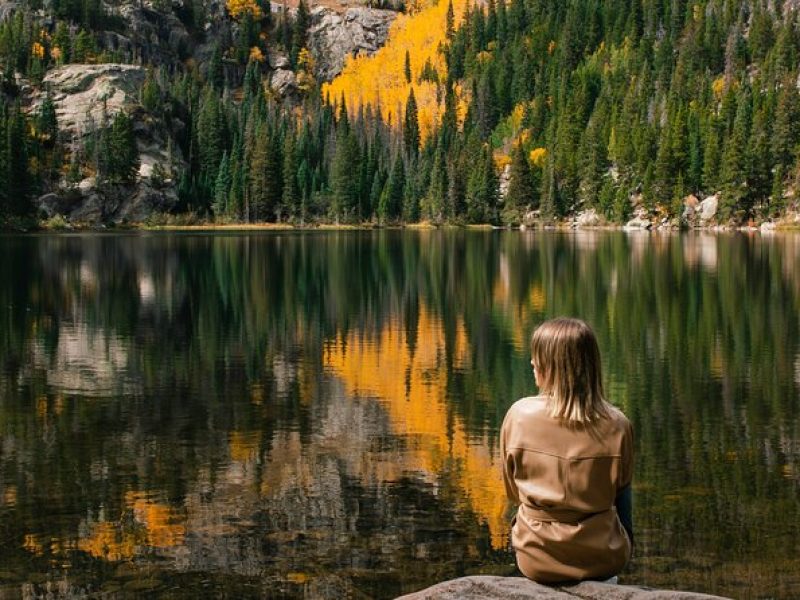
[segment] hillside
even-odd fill
[[[3,4],[0,14],[0,62],[3,66],[0,166],[0,214],[98,222],[186,220],[312,222],[448,222],[530,224],[581,217],[581,223],[628,222],[641,227],[731,224],[777,220],[796,213],[800,124],[798,7],[792,2],[705,0],[694,2],[517,0],[470,5],[462,0],[407,4],[405,15],[379,8],[286,6],[261,1],[105,3],[100,0],[59,0],[46,5],[32,0]],[[93,79],[65,88],[71,65],[104,65]],[[77,128],[64,120],[82,102],[91,104],[93,118]],[[124,78],[115,64],[136,65]]]

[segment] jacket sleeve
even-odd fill
[[[504,485],[508,499],[516,503],[520,503],[519,496],[519,492],[514,478],[515,472],[515,468],[514,455],[508,451],[507,444],[509,423],[510,423],[509,413],[507,413],[504,419],[501,429],[500,438],[501,456]]]
[[[633,479],[634,457],[634,451],[633,447],[634,443],[632,424],[626,418],[624,432],[622,440],[621,455],[621,466],[617,489],[618,494],[625,487],[630,485]]]

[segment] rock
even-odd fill
[[[297,92],[297,85],[296,76],[293,71],[286,69],[279,69],[274,71],[270,79],[270,87],[281,96],[284,97],[290,96]]]
[[[315,75],[319,81],[330,81],[342,71],[347,56],[365,53],[369,55],[377,51],[386,41],[391,24],[398,15],[395,11],[362,7],[350,7],[342,15],[329,8],[318,6],[310,12],[311,22],[308,33],[308,44],[315,61]]]
[[[68,222],[95,225],[110,223],[137,223],[144,222],[155,213],[165,213],[173,211],[179,202],[174,186],[168,185],[157,189],[148,182],[142,180],[133,185],[110,185],[96,186],[94,178],[86,178],[77,186],[46,194],[40,197],[36,203],[38,211],[48,218],[61,214]]]
[[[602,220],[600,216],[595,209],[590,209],[580,212],[576,219],[576,224],[578,228],[587,227],[593,227],[601,224]]]
[[[79,182],[77,188],[79,192],[83,195],[88,195],[94,192],[96,181],[94,177],[88,177]]]
[[[714,219],[718,209],[718,196],[715,194],[705,198],[698,206],[699,217],[701,224],[705,224]]]
[[[595,582],[583,582],[573,585],[547,586],[536,583],[523,577],[469,576],[441,583],[420,591],[400,597],[398,600],[516,600],[538,599],[545,600],[643,600],[719,600],[723,597],[691,592],[660,590],[636,586],[619,585]]]
[[[510,182],[510,178],[511,168],[510,164],[506,164],[501,173],[499,179],[499,192],[500,198],[504,199],[507,194]]]
[[[648,230],[653,226],[647,215],[646,210],[640,207],[634,212],[634,217],[625,224],[624,229],[629,230]]]
[[[188,56],[192,44],[189,32],[181,21],[170,9],[162,11],[147,7],[138,2],[124,2],[119,5],[115,14],[125,22],[124,35],[128,50],[133,51],[144,64],[165,64],[174,63]]]
[[[121,204],[118,210],[112,217],[114,223],[142,223],[155,213],[164,213],[171,212],[178,203],[178,197],[174,187],[167,187],[163,189],[156,189],[147,184],[140,183],[135,189],[134,193]]]
[[[268,52],[268,63],[271,68],[275,70],[282,69],[291,69],[291,64],[286,54],[277,50],[270,48]]]
[[[97,65],[77,64],[66,65],[52,70],[45,76],[42,87],[49,90],[55,105],[59,128],[73,136],[83,135],[92,129],[93,125],[102,123],[104,112],[109,120],[118,112],[138,102],[138,93],[145,76],[145,70],[139,66],[110,63]],[[33,100],[32,110],[37,110],[46,95],[46,91],[40,91]]]
[[[769,222],[769,221],[761,224],[760,229],[761,233],[774,233],[776,229],[776,224],[773,222]]]
[[[526,228],[535,226],[541,215],[539,210],[533,210],[525,213],[522,220],[522,223]]]
[[[2,1],[0,4],[0,22],[2,22],[9,18],[19,6],[18,2],[6,1]]]

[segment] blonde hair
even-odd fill
[[[532,364],[538,373],[540,391],[548,397],[550,415],[572,424],[591,423],[610,416],[609,406],[605,399],[603,390],[600,352],[594,333],[587,323],[579,319],[563,317],[545,321],[534,331],[531,341]]]

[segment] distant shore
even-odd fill
[[[211,221],[202,221],[190,223],[167,223],[163,224],[139,223],[106,224],[74,223],[52,219],[43,221],[23,220],[8,222],[0,222],[0,232],[9,233],[131,232],[143,231],[158,232],[238,232],[281,231],[354,231],[377,230],[473,230],[568,231],[576,230],[591,231],[603,230],[616,231],[650,232],[654,233],[699,231],[706,232],[759,232],[764,233],[800,231],[800,217],[772,222],[765,222],[758,225],[731,226],[718,224],[690,227],[630,227],[624,224],[604,223],[587,225],[578,223],[573,219],[544,224],[540,223],[529,226],[500,226],[488,224],[466,224],[450,223],[436,224],[427,222],[388,224],[364,223],[317,223],[299,224],[268,222],[248,223],[219,223]]]

